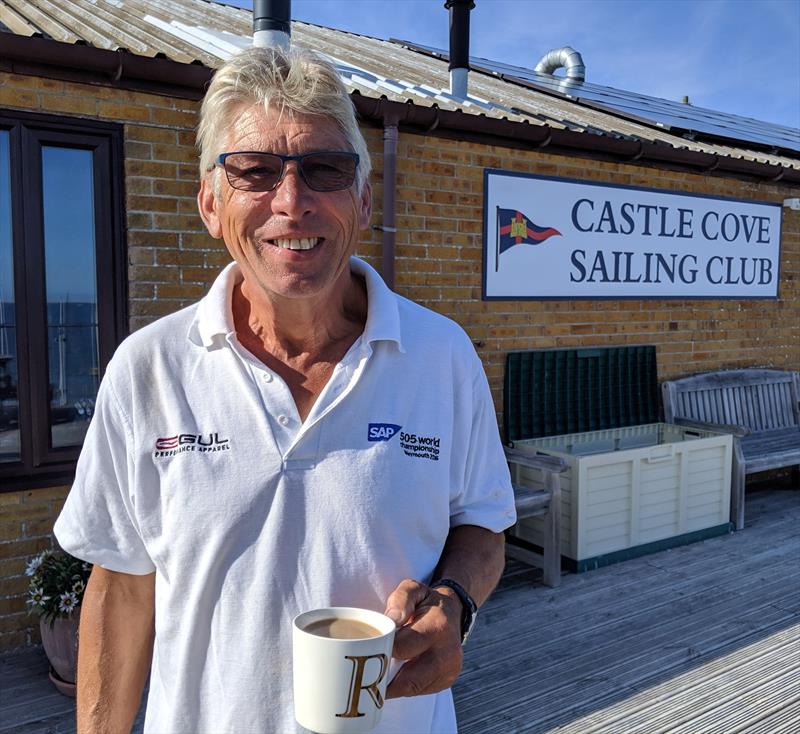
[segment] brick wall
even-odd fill
[[[66,497],[68,487],[50,488],[7,493],[0,493],[0,652],[39,642],[38,617],[28,614],[26,602],[29,578],[23,574],[30,558],[44,549],[52,547],[52,528]]]
[[[657,344],[660,379],[712,369],[758,365],[797,369],[800,364],[800,213],[784,210],[780,301],[481,301],[483,167],[774,202],[800,193],[779,184],[755,183],[467,143],[401,133],[398,156],[396,282],[398,292],[455,319],[468,331],[486,367],[498,410],[501,406],[504,357],[509,349],[641,343]],[[0,73],[0,107],[116,121],[124,125],[130,325],[132,331],[199,298],[229,257],[223,245],[207,236],[196,210],[197,158],[193,145],[198,103],[96,86]],[[0,494],[0,651],[37,641],[36,620],[25,615],[23,567],[30,556],[51,544],[50,530],[67,491],[65,487]],[[382,131],[373,128],[364,130],[373,158],[373,226],[381,222]],[[381,248],[381,232],[370,229],[359,244],[359,254],[379,268]]]
[[[620,344],[656,344],[660,380],[716,369],[759,366],[793,369],[800,368],[800,213],[783,208],[780,300],[481,301],[483,168],[487,167],[613,184],[649,187],[673,191],[776,202],[798,194],[797,188],[583,159],[402,134],[398,150],[397,283],[399,292],[458,321],[472,337],[486,368],[500,416],[505,355],[510,350]]]

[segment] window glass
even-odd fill
[[[47,339],[50,409],[51,444],[53,448],[81,445],[92,414],[98,386],[99,372],[95,246],[93,151],[53,146],[42,146],[42,173],[47,319],[48,330]]]
[[[20,436],[18,422],[18,395],[17,390],[18,378],[16,352],[16,323],[14,302],[13,259],[12,240],[9,131],[0,130],[0,462],[20,461]]]

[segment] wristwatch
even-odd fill
[[[446,586],[453,590],[461,600],[463,608],[461,622],[461,627],[462,645],[465,644],[474,627],[476,621],[478,610],[477,604],[471,596],[462,585],[452,579],[442,578],[430,584],[428,588],[435,588],[441,586]]]

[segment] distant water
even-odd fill
[[[98,385],[97,322],[97,304],[89,302],[61,303],[47,303],[47,343],[48,367],[51,401],[56,405],[72,405],[84,401],[94,401]],[[0,303],[0,357],[9,358],[0,360],[0,379],[11,377],[12,386],[16,386],[18,379],[16,313],[15,304],[7,301]]]

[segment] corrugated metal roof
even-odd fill
[[[790,152],[759,150],[757,146],[686,139],[654,126],[581,104],[562,95],[555,95],[475,70],[470,75],[470,97],[464,101],[450,95],[447,61],[397,43],[295,21],[291,23],[293,43],[324,53],[334,61],[348,89],[369,97],[381,97],[391,100],[494,118],[623,139],[666,144],[672,147],[800,169],[800,160]],[[146,57],[163,57],[182,63],[199,62],[214,69],[237,50],[252,45],[252,12],[205,0],[6,0],[0,0],[0,30],[20,35],[39,36],[71,44],[80,43],[108,50],[122,49]]]
[[[561,97],[565,96],[576,102],[635,121],[656,126],[690,139],[699,134],[727,141],[747,141],[774,149],[787,149],[800,154],[800,130],[689,104],[629,91],[576,79],[536,72],[534,69],[516,66],[478,57],[469,57],[472,68],[513,81]],[[448,51],[404,41],[396,41],[417,50],[445,60],[449,58]]]

